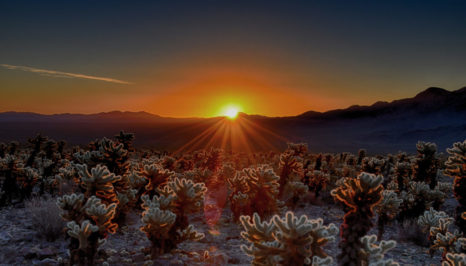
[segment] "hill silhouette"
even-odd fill
[[[431,87],[410,98],[402,99],[389,102],[379,101],[369,106],[351,106],[347,108],[321,112],[310,111],[296,116],[286,117],[269,117],[257,115],[240,114],[238,119],[244,119],[270,132],[274,132],[284,138],[269,137],[266,133],[257,132],[279,149],[286,146],[285,140],[297,142],[303,141],[309,143],[311,150],[328,152],[355,151],[360,148],[366,148],[370,152],[395,152],[399,150],[414,151],[415,143],[420,140],[437,142],[441,151],[456,141],[464,140],[466,133],[466,87],[455,91],[448,91],[441,88]],[[18,140],[23,142],[36,133],[41,133],[55,139],[63,139],[72,144],[85,144],[94,139],[113,135],[122,130],[136,133],[135,145],[171,150],[176,150],[224,118],[220,117],[208,118],[175,118],[163,117],[145,112],[129,112],[113,111],[94,114],[61,114],[47,115],[25,112],[8,112],[0,113],[0,141]],[[257,141],[251,138],[251,142]]]

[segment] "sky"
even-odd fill
[[[454,91],[466,85],[466,0],[343,1],[257,1],[253,0],[167,1],[20,1],[0,1],[0,111],[27,111],[47,114],[58,113],[95,113],[115,110],[132,111],[145,111],[163,116],[180,117],[207,117],[221,115],[227,106],[234,106],[245,113],[273,116],[297,115],[310,110],[321,111],[347,107],[355,104],[366,105],[381,100],[391,100],[410,97],[432,85]]]

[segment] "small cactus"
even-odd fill
[[[116,176],[108,170],[106,166],[98,165],[90,170],[92,171],[90,173],[86,164],[80,165],[75,165],[78,170],[81,181],[81,185],[85,190],[85,197],[91,197],[92,195],[96,195],[107,203],[117,203],[117,198],[116,194],[114,190],[113,183],[114,183],[122,178],[120,176]]]
[[[384,259],[385,253],[390,250],[396,247],[396,241],[392,240],[386,241],[382,241],[378,244],[376,244],[377,236],[375,235],[367,235],[361,238],[362,248],[360,253],[362,264],[360,265],[373,265],[394,266],[398,266],[399,264],[395,262],[391,259]]]
[[[466,254],[462,253],[459,254],[455,253],[447,253],[445,257],[446,257],[444,261],[442,262],[442,266],[465,266],[466,264]]]
[[[144,194],[146,194],[151,197],[155,195],[159,195],[159,189],[165,185],[172,179],[175,177],[175,173],[169,170],[165,169],[161,166],[157,164],[152,164],[150,165],[145,165],[143,170],[141,174],[147,181]]]
[[[248,255],[254,257],[252,265],[298,265],[311,264],[314,260],[317,265],[327,265],[331,263],[333,259],[324,252],[323,247],[330,241],[334,241],[335,237],[338,233],[337,227],[333,224],[324,227],[322,219],[310,220],[304,215],[298,218],[293,212],[287,212],[284,218],[280,218],[277,214],[268,222],[262,222],[258,214],[254,213],[252,220],[250,216],[241,216],[240,219],[245,231],[241,233],[242,237],[252,243],[248,246],[244,245],[240,248]]]
[[[391,190],[384,190],[382,194],[383,198],[381,202],[377,205],[376,210],[378,214],[378,218],[377,222],[378,228],[378,238],[380,241],[383,235],[386,224],[395,218],[399,211],[400,204],[404,201],[398,197],[397,193]]]
[[[442,257],[445,261],[447,253],[459,253],[466,249],[466,240],[458,230],[452,232],[448,230],[449,227],[453,220],[454,219],[447,217],[449,218],[440,218],[438,222],[438,226],[434,226],[430,228],[430,235],[433,240],[433,244],[430,249],[431,253],[435,250],[438,249],[442,251]]]

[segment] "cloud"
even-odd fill
[[[24,66],[19,66],[4,64],[0,64],[0,66],[11,70],[18,70],[35,73],[46,76],[54,77],[69,78],[77,78],[95,80],[121,84],[132,84],[129,82],[111,78],[94,76],[81,74],[71,73],[52,70],[49,70],[36,68]]]

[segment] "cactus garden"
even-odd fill
[[[164,154],[156,150],[138,149],[132,146],[133,134],[121,132],[114,137],[98,139],[86,145],[72,147],[40,135],[31,138],[29,143],[2,143],[0,152],[1,186],[0,258],[5,264],[40,265],[419,265],[466,265],[464,190],[466,141],[454,143],[445,153],[440,154],[434,143],[417,142],[417,154],[372,154],[363,150],[356,154],[317,154],[305,143],[290,143],[282,152],[262,152],[243,154],[216,149]]]
[[[0,0],[0,266],[20,265],[31,266],[287,266],[466,266],[466,0],[355,1],[341,0],[85,0]]]

